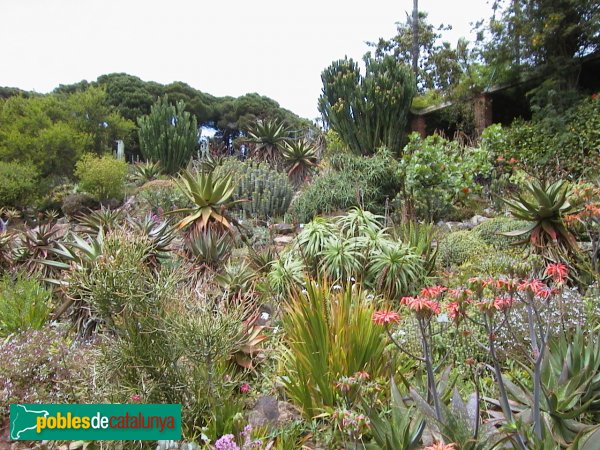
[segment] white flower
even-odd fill
[[[333,286],[332,289],[337,290],[341,290],[342,288],[343,287],[337,284]]]
[[[260,316],[260,319],[264,321],[268,320],[270,316],[270,314],[266,312],[262,312]]]
[[[449,321],[448,315],[445,313],[441,313],[437,318],[437,322],[440,323],[448,323]]]

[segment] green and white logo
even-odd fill
[[[181,405],[173,404],[84,404],[69,405],[27,404],[11,404],[10,409],[10,440],[177,440],[181,439]]]

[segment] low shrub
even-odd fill
[[[90,209],[94,209],[99,206],[99,202],[89,195],[84,193],[73,193],[65,196],[63,200],[61,209],[64,214],[68,216],[73,217],[79,216],[85,213],[89,212]]]
[[[368,158],[342,153],[335,153],[330,160],[330,170],[314,178],[312,183],[306,187],[292,203],[290,212],[298,222],[306,223],[319,214],[330,213],[355,206],[378,213],[383,213],[385,209],[386,199],[393,199],[400,189],[402,180],[398,162],[387,149],[381,149],[373,156]]]
[[[517,220],[507,217],[495,217],[483,222],[474,228],[473,232],[477,234],[485,243],[496,248],[505,248],[514,243],[527,239],[527,236],[512,237],[501,234],[503,233],[526,229],[531,225],[530,222],[522,220]]]
[[[166,212],[185,207],[191,206],[191,202],[181,191],[172,180],[166,180],[158,179],[146,183],[139,188],[136,195],[142,204],[142,207],[146,207],[154,213]]]
[[[107,155],[100,157],[87,154],[76,165],[75,174],[79,181],[79,187],[84,191],[88,193],[98,200],[118,199],[122,199],[124,195],[125,182],[128,172],[127,163]]]
[[[439,268],[446,269],[459,266],[471,258],[488,253],[490,250],[489,246],[480,238],[478,234],[468,230],[463,230],[450,233],[439,242],[436,262]]]
[[[39,174],[33,166],[22,163],[0,161],[0,207],[16,207],[21,208],[27,206],[35,197],[37,190],[37,182]]]
[[[27,330],[41,329],[47,321],[51,310],[50,306],[51,292],[43,287],[37,280],[18,275],[14,280],[9,275],[4,275],[0,280],[0,337],[5,337],[10,334]]]

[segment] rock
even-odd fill
[[[281,236],[275,237],[273,241],[275,245],[284,247],[285,246],[289,244],[293,241],[294,237],[290,235],[285,235]]]
[[[490,219],[488,218],[480,215],[476,215],[472,217],[468,222],[471,227],[474,227]]]
[[[289,422],[299,419],[301,417],[298,410],[292,404],[282,401],[278,401],[276,397],[270,396],[263,396],[258,399],[254,407],[250,412],[248,418],[248,422],[253,428],[266,427],[277,427]]]
[[[292,234],[296,231],[294,225],[290,224],[282,223],[272,224],[271,228],[273,232],[273,233],[283,235]]]
[[[446,230],[452,231],[450,232],[455,231],[469,229],[469,225],[468,225],[463,222],[455,222],[451,221],[449,222],[439,221],[436,225],[441,228],[448,229]]]

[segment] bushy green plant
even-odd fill
[[[325,282],[309,282],[304,291],[296,290],[288,300],[285,313],[282,318],[288,349],[284,355],[285,374],[282,381],[291,400],[301,407],[305,417],[310,418],[323,412],[323,407],[336,407],[343,393],[335,387],[337,382],[343,375],[348,377],[365,370],[373,378],[383,375],[385,368],[383,354],[385,343],[381,331],[371,320],[375,305],[367,300],[364,292],[358,287],[344,289],[330,286]]]
[[[159,163],[166,173],[173,175],[186,166],[190,160],[198,144],[198,129],[196,117],[185,110],[185,105],[183,101],[178,101],[175,106],[170,104],[166,96],[157,101],[152,107],[149,115],[138,118],[140,147],[145,158],[155,163]]]
[[[156,213],[166,212],[191,205],[191,201],[184,195],[173,181],[169,180],[154,180],[146,183],[139,188],[137,192],[137,196],[140,200],[143,206],[147,207],[151,212]]]
[[[29,279],[19,274],[15,279],[5,274],[0,280],[0,337],[5,337],[9,334],[29,330],[41,329],[48,319],[51,309],[50,301],[52,293],[41,285],[36,279]]]
[[[117,199],[122,199],[124,195],[124,191],[125,181],[128,171],[127,163],[116,159],[109,155],[99,157],[87,154],[83,156],[76,164],[75,174],[79,181],[79,187],[84,191],[90,194],[98,200]]]
[[[314,178],[311,184],[307,186],[293,202],[290,208],[291,213],[299,222],[307,222],[319,214],[334,212],[352,207],[360,207],[378,213],[384,213],[386,199],[392,199],[400,189],[402,180],[398,162],[392,156],[390,152],[381,148],[374,156],[367,158],[360,157],[348,154],[336,154],[331,157],[331,170],[324,173]]]
[[[412,202],[418,216],[431,221],[438,220],[450,211],[455,203],[464,200],[471,192],[479,190],[480,186],[476,183],[477,177],[487,177],[491,171],[487,153],[482,148],[474,148],[462,147],[455,142],[450,142],[439,136],[435,135],[422,139],[416,132],[409,137],[409,142],[404,151],[401,166],[404,177],[404,199]]]
[[[517,220],[507,217],[495,217],[481,223],[474,228],[473,232],[478,234],[481,239],[487,244],[492,246],[497,249],[507,248],[510,244],[515,244],[519,239],[515,237],[511,237],[502,233],[510,232],[527,228],[528,222],[521,220]]]
[[[471,258],[488,253],[490,250],[488,245],[480,238],[478,234],[468,230],[463,230],[455,232],[449,233],[438,243],[437,262],[439,268],[450,268],[459,266]]]
[[[293,188],[285,174],[271,168],[267,163],[258,163],[254,161],[248,161],[242,162],[230,157],[215,169],[217,174],[230,174],[237,183],[232,198],[237,201],[243,201],[234,208],[244,219],[253,218],[267,220],[277,217],[283,217],[289,207],[293,194]]]
[[[593,176],[598,173],[600,163],[597,157],[600,140],[597,131],[600,126],[600,98],[587,97],[560,115],[541,116],[531,121],[517,120],[508,128],[502,128],[494,124],[493,132],[486,132],[486,145],[491,151],[495,159],[499,157],[507,160],[514,158],[527,172],[549,180],[556,180],[561,178],[576,179],[582,176]]]
[[[37,181],[39,173],[33,166],[23,163],[0,161],[0,206],[9,207],[25,207],[34,198],[37,190]]]

